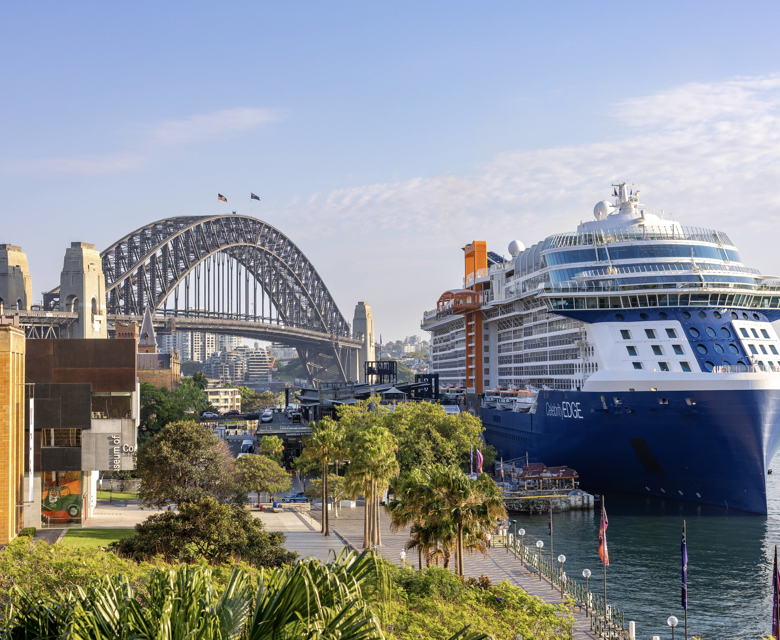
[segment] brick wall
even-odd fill
[[[137,372],[139,383],[150,383],[158,387],[165,387],[169,390],[176,388],[180,383],[180,375],[176,375],[180,372],[171,369],[141,370],[140,368]]]
[[[0,545],[7,543],[15,537],[23,526],[23,514],[22,507],[24,500],[23,485],[25,445],[24,438],[25,340],[24,333],[21,329],[7,325],[0,325],[0,453],[0,514]]]

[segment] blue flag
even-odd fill
[[[256,200],[260,201],[260,198],[256,195],[253,193],[251,193],[251,197],[250,199]]]
[[[684,526],[681,545],[682,567],[682,593],[681,591],[682,608],[686,611],[688,607],[687,576],[687,571],[688,557],[686,539],[685,524]]]

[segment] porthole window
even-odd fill
[[[729,361],[724,359],[722,362],[722,366],[731,366]]]
[[[703,311],[699,311],[699,315],[701,318],[705,318],[707,317],[705,312]]]
[[[708,353],[706,346],[702,344],[697,344],[697,349],[700,354],[704,355]]]
[[[724,353],[724,348],[719,344],[717,343],[713,345],[713,347],[714,351],[718,354],[723,355]]]
[[[730,338],[731,337],[731,333],[728,328],[724,327],[721,327],[721,332],[722,336],[726,338]]]
[[[734,344],[729,344],[728,347],[729,350],[732,354],[737,355],[739,354],[739,350],[737,346]]]
[[[649,318],[648,314],[644,312],[640,313],[640,318],[643,320],[648,320]]]
[[[690,335],[694,338],[699,338],[700,336],[700,332],[694,327],[690,327],[689,330]]]
[[[737,369],[740,371],[747,371],[747,368],[744,362],[740,360],[737,363]]]
[[[744,320],[748,320],[749,318],[748,319],[748,314],[744,312],[743,313],[742,315]]]
[[[714,364],[710,361],[705,361],[704,366],[706,371],[708,372],[712,372],[714,368]]]
[[[722,317],[720,312],[716,311],[713,314],[716,319],[720,319]]]
[[[734,319],[738,319],[738,315],[737,313],[732,311],[731,314],[732,318]]]
[[[623,314],[618,313],[617,315],[616,313],[616,319],[619,321],[623,321],[624,319],[624,318]]]
[[[706,330],[707,335],[711,338],[715,338],[716,337],[716,333],[714,329],[710,327],[707,327]]]
[[[683,311],[683,313],[682,314],[685,319],[689,319],[691,318],[691,314],[687,311]]]
[[[760,316],[756,313],[753,313],[753,317],[756,321],[760,320]]]
[[[662,319],[666,319],[668,316],[666,312],[662,311],[659,313],[659,317]]]

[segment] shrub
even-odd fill
[[[34,527],[27,527],[22,529],[19,533],[19,537],[28,537],[32,538],[35,536],[37,529]]]

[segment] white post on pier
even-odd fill
[[[629,625],[629,640],[636,640],[636,635],[635,622],[630,620]]]

